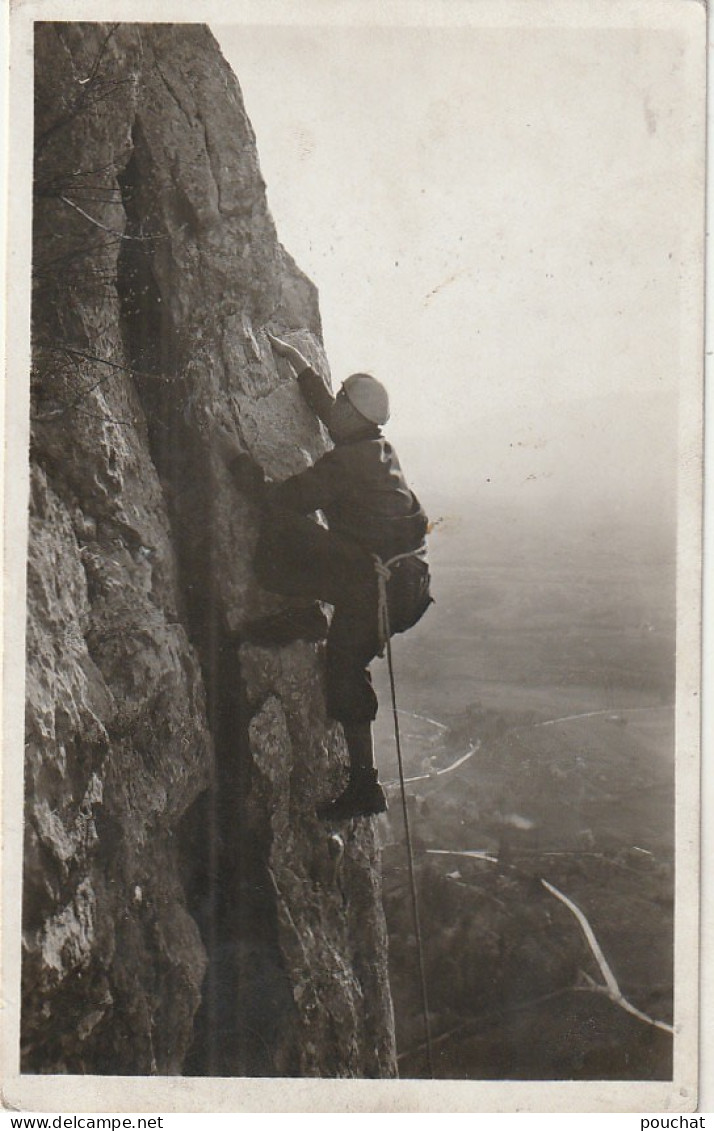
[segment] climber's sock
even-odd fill
[[[351,772],[366,770],[374,770],[375,765],[371,722],[361,722],[359,723],[343,723],[343,729],[349,756]]]

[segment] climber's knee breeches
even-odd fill
[[[326,681],[326,707],[328,715],[335,720],[345,723],[371,722],[376,717],[378,706],[377,698],[372,685],[371,676],[367,667],[359,663],[354,663],[351,657],[340,657],[328,654]]]
[[[293,512],[270,508],[264,515],[254,558],[254,567],[258,580],[266,589],[287,596],[296,596],[323,601],[335,605],[372,585],[373,565],[371,555],[354,541],[327,529],[306,516]]]
[[[376,717],[378,705],[368,667],[378,652],[376,583],[373,590],[365,594],[362,603],[336,607],[327,641],[326,658],[326,689],[327,711],[330,717],[344,723],[370,722]]]
[[[327,711],[332,718],[345,723],[371,722],[377,714],[377,702],[368,668],[369,664],[380,651],[378,624],[378,585],[373,556],[356,541],[319,525],[308,517],[295,512],[268,507],[264,516],[254,562],[257,579],[266,589],[286,596],[324,601],[334,606],[334,614],[327,641],[326,672]],[[405,631],[422,616],[430,601],[428,568],[424,562],[409,558],[397,563],[387,586],[391,633]]]

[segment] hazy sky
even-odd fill
[[[494,493],[545,488],[561,492],[661,489],[672,478],[673,396],[681,376],[682,274],[692,253],[692,227],[702,160],[691,118],[684,39],[674,30],[549,28],[212,27],[242,87],[280,239],[318,287],[326,344],[335,380],[364,368],[386,381],[393,400],[393,420],[387,428],[412,476],[461,490],[483,485]]]

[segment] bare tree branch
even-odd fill
[[[36,155],[40,152],[55,133],[68,124],[80,113],[89,99],[103,58],[110,40],[119,26],[119,22],[112,24],[100,47],[88,78],[80,81],[82,89],[67,114],[57,120],[43,132],[37,140],[35,146]]]
[[[168,382],[172,380],[171,376],[142,370],[101,357],[92,353],[63,344],[55,345],[42,345],[38,347],[38,353],[42,351],[67,354],[73,359],[77,358],[101,364],[114,370],[123,372],[130,375]]]
[[[130,235],[120,232],[105,225],[89,214],[73,201],[62,194],[57,198],[73,209],[94,225],[102,230],[122,240],[138,242],[150,242],[167,238],[166,236],[158,235],[142,235],[136,236]]]
[[[97,236],[94,242],[88,242],[80,247],[76,246],[60,255],[38,261],[33,267],[33,275],[40,277],[47,277],[52,275],[55,269],[59,269],[64,265],[85,259],[94,254],[108,253],[122,242],[116,237],[108,238],[104,236]]]
[[[105,374],[90,386],[77,395],[74,399],[68,402],[61,407],[45,413],[37,414],[31,414],[31,420],[34,422],[46,422],[58,419],[62,417],[74,409],[87,397],[115,374],[111,373]]]

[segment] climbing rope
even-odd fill
[[[402,807],[406,839],[407,856],[413,918],[418,957],[427,1061],[429,1076],[433,1079],[434,1073],[423,948],[418,906],[417,890],[415,880],[412,842],[406,797],[404,768],[401,749],[400,732],[390,634],[389,611],[387,597],[387,583],[391,576],[391,569],[398,561],[415,555],[411,554],[400,554],[384,562],[374,554],[375,566],[378,582],[378,627],[381,650],[380,655],[386,654],[389,676]]]

